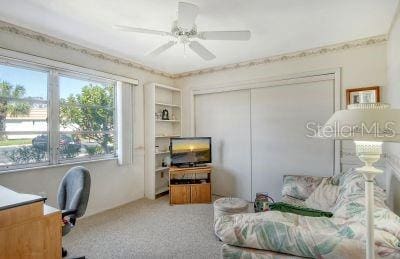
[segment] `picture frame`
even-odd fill
[[[363,102],[364,103],[375,103],[380,102],[380,87],[378,86],[372,86],[368,87],[364,87],[348,89],[346,91],[346,103],[347,105],[351,104],[355,104]]]

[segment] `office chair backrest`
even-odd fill
[[[78,218],[84,215],[87,205],[89,197],[91,181],[89,170],[81,166],[77,166],[72,168],[66,173],[61,181],[58,191],[58,203],[59,209],[74,212],[69,216],[73,218]]]

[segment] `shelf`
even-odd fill
[[[159,167],[155,169],[155,172],[159,172],[164,171],[169,169],[169,167]]]
[[[162,135],[158,135],[160,136],[155,136],[155,138],[171,138],[180,137],[180,135],[164,135],[166,136]]]
[[[182,108],[180,107],[182,106],[173,104],[161,103],[157,102],[154,104],[161,106],[163,106],[175,108]]]
[[[180,89],[165,85],[159,84],[155,84],[156,87],[165,89],[178,92],[182,92],[181,91]]]
[[[167,186],[164,186],[156,188],[155,193],[156,195],[169,191],[169,187]]]
[[[144,182],[145,195],[147,198],[154,199],[168,193],[169,167],[161,166],[167,164],[161,163],[162,159],[170,157],[169,145],[170,139],[182,137],[182,127],[183,119],[182,114],[183,110],[182,91],[179,87],[175,87],[172,85],[167,85],[154,82],[149,82],[143,87],[144,111],[144,130],[150,134],[146,134],[144,143],[145,143],[145,167],[151,170],[146,170]],[[164,110],[168,110],[169,120],[162,120],[162,116],[158,116]]]
[[[180,184],[171,184],[171,186],[184,186],[182,185],[189,186],[202,186],[211,185],[211,183],[209,182],[205,183],[196,183]]]
[[[171,152],[169,151],[159,151],[161,152],[156,152],[155,155],[169,154]]]
[[[207,173],[211,174],[212,172],[211,167],[209,166],[206,166],[202,167],[191,167],[185,168],[171,167],[169,171],[170,175],[171,176],[177,174],[203,174]]]
[[[156,120],[156,122],[167,122],[178,123],[181,121],[179,120]]]
[[[170,181],[170,186],[175,185],[202,185],[211,184],[210,180],[206,178],[202,179],[177,179],[171,178]]]

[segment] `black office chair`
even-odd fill
[[[61,181],[58,191],[58,197],[57,195],[58,205],[59,209],[62,210],[62,217],[64,224],[62,231],[62,235],[64,236],[69,233],[76,223],[76,219],[84,215],[88,202],[90,191],[91,180],[89,170],[81,166],[77,166],[72,168],[66,173]],[[67,251],[62,247],[62,255],[64,258],[67,254]]]

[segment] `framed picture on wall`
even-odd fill
[[[380,102],[380,87],[378,86],[370,86],[372,87],[367,87],[348,89],[346,91],[346,95],[347,105],[351,104],[364,103],[373,103]]]

